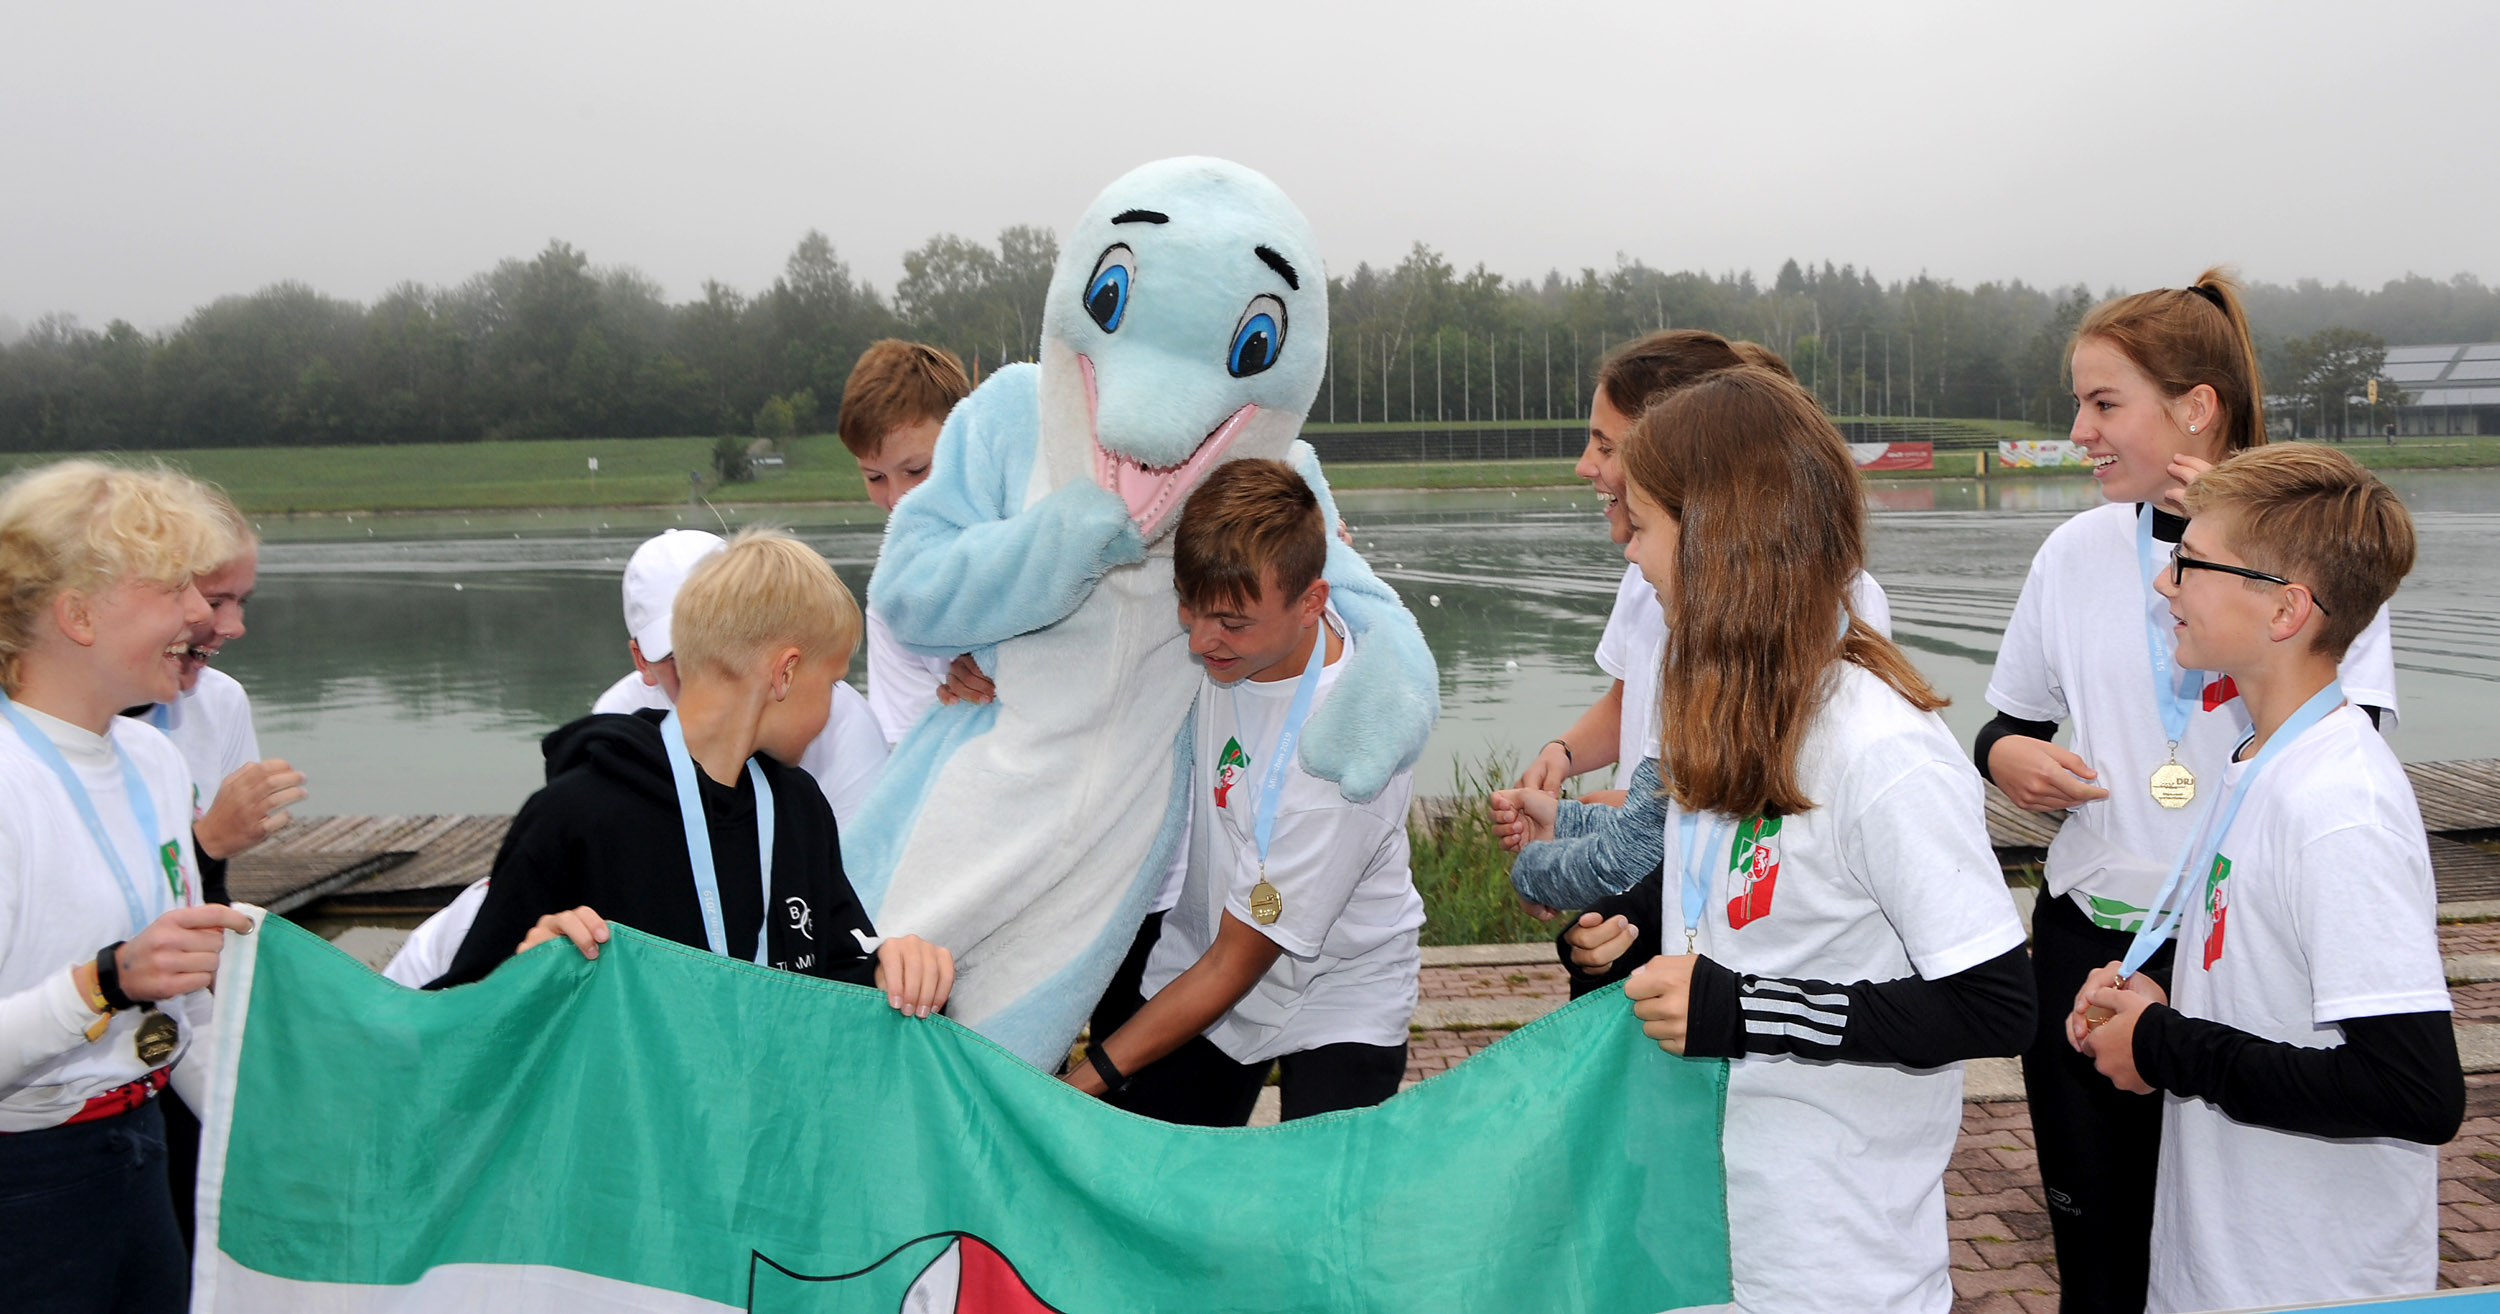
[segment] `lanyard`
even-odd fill
[[[153,912],[144,902],[89,793],[56,745],[11,702],[5,693],[0,693],[0,709],[32,752],[54,774],[73,803],[103,859],[121,887],[134,936],[167,906],[160,902]],[[146,783],[127,754],[111,747],[109,733],[106,744],[121,768],[126,793],[144,843],[153,850],[157,846],[158,822],[152,798]],[[183,894],[171,871],[167,876],[173,899]]]
[[[1694,951],[1709,892],[1708,861],[1696,864],[1696,842],[1700,831],[1698,815],[1679,806],[1678,825],[1680,843],[1679,877],[1681,886],[1687,953]],[[1727,832],[1729,822],[1714,813],[1708,843],[1699,850],[1703,857],[1716,852]]]
[[[2187,900],[2181,897],[2173,908],[2174,893],[2182,893],[2185,873],[2203,866],[2218,853],[2242,805],[2262,770],[2288,744],[2339,707],[2345,699],[2339,680],[2329,682],[2277,729],[2225,798],[2216,801],[2205,824],[2191,833],[2152,907],[2121,961],[2121,979],[2132,976],[2172,933],[2185,914]]]
[[[1265,862],[1269,852],[1284,778],[1303,724],[1309,713],[1325,662],[1325,647],[1329,628],[1323,615],[1315,635],[1314,646],[1302,672],[1261,781],[1261,790],[1254,827],[1254,838],[1261,879],[1265,879]],[[1233,691],[1236,710],[1234,722],[1239,723],[1237,685]]]
[[[713,953],[727,956],[727,944],[714,855],[691,756],[676,712],[672,710],[660,725],[679,804],[708,946]],[[758,924],[753,962],[768,966],[768,933],[772,918],[771,880],[775,821],[774,797],[757,764],[750,759],[746,769],[754,789],[763,916]]]
[[[2145,599],[2143,616],[2153,683],[2153,695],[2174,760],[2176,749],[2186,732],[2192,713],[2201,707],[2201,681],[2188,679],[2189,692],[2181,692],[2181,673],[2175,667],[2171,638],[2157,616],[2167,613],[2156,606],[2157,593],[2153,586],[2155,567],[2153,551],[2153,506],[2146,502],[2138,519],[2136,542]]]

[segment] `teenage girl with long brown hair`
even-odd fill
[[[2168,606],[2151,584],[2184,530],[2178,499],[2188,483],[2215,463],[2267,441],[2258,364],[2236,282],[2212,269],[2187,288],[2141,292],[2097,306],[2080,325],[2070,353],[2077,414],[2071,436],[2090,456],[2105,503],[2055,529],[2035,556],[2000,650],[1986,698],[1999,714],[1977,735],[1974,755],[1982,771],[2026,810],[2068,813],[2046,858],[2046,888],[2033,916],[2033,972],[2044,1015],[2022,1065],[2059,1263],[2062,1312],[2137,1312],[2145,1304],[2162,1100],[2116,1090],[2064,1037],[2062,1011],[2090,971],[2122,956],[2250,718],[2229,679],[2174,666]],[[2397,706],[2384,607],[2345,653],[2341,677],[2349,698],[2384,728]],[[2168,982],[2172,951],[2166,946],[2144,966],[2156,981]],[[2051,742],[2063,724],[2069,745]]]
[[[1901,652],[1845,603],[1864,556],[1863,488],[1842,441],[1802,389],[1766,370],[1744,367],[1715,374],[1653,404],[1623,445],[1630,538],[1626,552],[1657,590],[1669,632],[1660,676],[1661,768],[1666,783],[1663,896],[1641,913],[1666,930],[1666,954],[1635,962],[1629,935],[1594,934],[1574,954],[1584,971],[1630,971],[1627,986],[1645,1031],[1672,1053],[1733,1058],[1724,1142],[1735,1306],[1756,1311],[1947,1311],[1951,1301],[1942,1181],[1961,1124],[1961,1059],[2020,1050],[2035,1013],[2020,924],[1987,838],[1978,777],[1934,711],[1942,702]],[[1528,832],[1514,881],[1529,900],[1568,903],[1543,880],[1621,848],[1610,831],[1641,822],[1632,810],[1564,803],[1524,789],[1496,796],[1497,821]],[[1601,873],[1618,890],[1641,873]]]

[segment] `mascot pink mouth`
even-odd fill
[[[1141,532],[1150,532],[1173,512],[1211,467],[1219,461],[1233,439],[1259,409],[1255,402],[1242,405],[1206,436],[1194,452],[1179,465],[1156,468],[1104,448],[1099,437],[1099,405],[1094,364],[1088,356],[1078,354],[1089,411],[1089,432],[1096,483],[1122,500]]]

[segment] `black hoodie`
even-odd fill
[[[476,982],[509,957],[541,916],[587,905],[603,918],[700,949],[708,948],[676,792],[659,726],[664,712],[645,711],[629,715],[591,715],[557,730],[542,741],[549,782],[520,808],[496,858],[484,904],[437,988]],[[776,810],[769,957],[773,966],[819,977],[872,985],[874,963],[851,933],[876,934],[843,871],[833,812],[808,773],[759,754],[753,759],[773,791]],[[696,775],[714,852],[728,955],[751,962],[758,925],[764,920],[752,783],[743,771],[735,788],[720,785],[697,769]]]

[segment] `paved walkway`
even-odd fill
[[[1960,1141],[1945,1180],[1957,1314],[2054,1314],[2058,1282],[2026,1102],[2016,1099],[1966,1102]],[[2468,1117],[2458,1137],[2441,1151],[2441,1279],[2443,1287],[2500,1285],[2500,1074],[2467,1076]],[[1470,1001],[1492,1004],[1516,1000],[1524,1017],[1568,993],[1560,968],[1549,956],[1543,962],[1426,966],[1419,988],[1424,1004]],[[1508,1034],[1508,1028],[1418,1029],[1410,1039],[1408,1082],[1439,1074]],[[2500,952],[2500,922],[2441,927],[2442,952],[2449,956]],[[2500,982],[2454,987],[2459,1021],[2500,1022]]]

